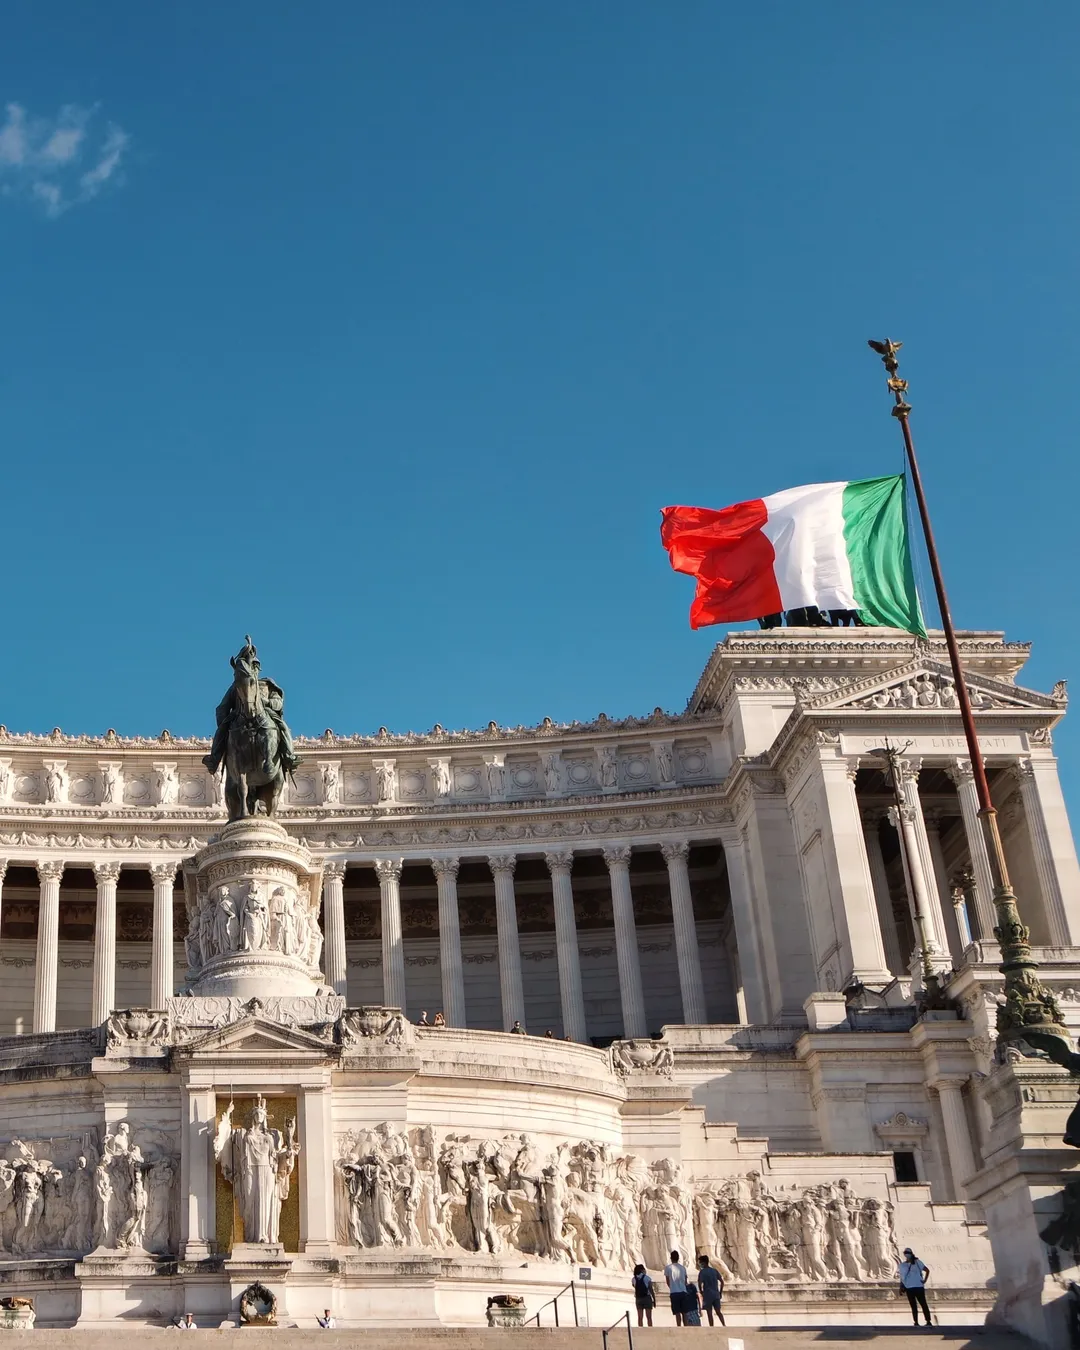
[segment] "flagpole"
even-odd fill
[[[1030,948],[1028,928],[1022,923],[1009,876],[968,690],[962,669],[959,650],[910,427],[911,406],[907,401],[908,382],[898,376],[897,352],[903,344],[887,339],[881,342],[871,340],[868,345],[879,354],[887,373],[887,386],[895,401],[891,412],[901,425],[909,473],[921,522],[979,804],[979,816],[983,830],[994,889],[993,901],[998,922],[993,933],[1000,943],[1006,1002],[998,1007],[997,1024],[999,1043],[1023,1038],[1057,1058],[1060,1053],[1059,1040],[1064,1042],[1065,1053],[1069,1053],[1069,1034],[1063,1026],[1060,1010],[1052,993],[1041,984]]]

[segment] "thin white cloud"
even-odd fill
[[[66,104],[52,118],[30,117],[24,107],[12,101],[6,105],[6,118],[0,125],[0,195],[12,199],[22,198],[36,204],[48,217],[57,218],[75,205],[92,201],[107,185],[122,182],[122,163],[131,139],[118,125],[107,123],[102,132],[93,125],[98,108]]]

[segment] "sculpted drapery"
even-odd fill
[[[265,1098],[260,1095],[251,1111],[246,1127],[234,1127],[232,1123],[233,1103],[229,1104],[219,1120],[214,1145],[215,1157],[220,1162],[225,1178],[234,1188],[243,1222],[245,1241],[253,1243],[278,1243],[281,1205],[288,1198],[292,1176],[299,1147],[295,1139],[295,1120],[287,1120],[284,1132],[269,1127]]]

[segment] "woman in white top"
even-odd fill
[[[918,1310],[921,1306],[925,1319],[925,1326],[933,1325],[926,1298],[925,1285],[930,1273],[929,1269],[913,1252],[911,1248],[905,1248],[903,1255],[904,1259],[899,1264],[900,1289],[907,1295],[912,1313],[914,1326],[919,1324]]]

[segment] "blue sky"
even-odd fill
[[[799,483],[896,472],[901,445],[867,336],[902,337],[918,438],[957,621],[1035,642],[1027,681],[1043,689],[1076,671],[1076,466],[1078,7],[1064,3],[754,4],[626,2],[148,5],[33,2],[8,8],[0,57],[0,187],[0,412],[5,450],[3,548],[7,566],[0,717],[12,729],[206,733],[244,631],[251,631],[301,733],[514,723],[681,707],[721,630],[688,630],[691,580],[670,573],[657,536],[660,506],[678,501],[718,506]],[[1080,737],[1058,734],[1074,811],[1080,808]]]

